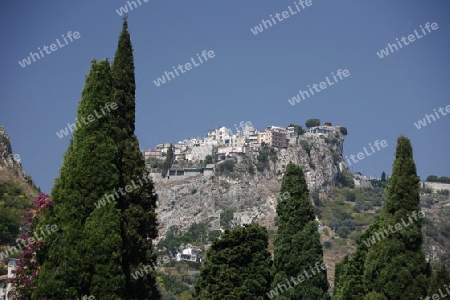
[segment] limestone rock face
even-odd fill
[[[23,169],[20,159],[20,155],[16,154],[13,154],[12,148],[11,144],[10,139],[3,127],[4,126],[0,126],[0,179],[4,180],[8,177],[13,176],[17,179],[26,182],[26,174]]]
[[[270,230],[276,228],[274,219],[276,215],[276,200],[281,184],[281,179],[288,163],[292,162],[301,166],[306,176],[306,180],[310,191],[329,192],[342,162],[342,155],[344,136],[337,134],[330,136],[301,136],[302,145],[291,145],[286,149],[278,150],[276,161],[270,161],[270,169],[263,172],[257,172],[255,167],[255,175],[250,175],[248,171],[248,163],[257,163],[257,153],[249,153],[245,158],[239,157],[233,173],[228,176],[220,176],[217,171],[212,176],[202,174],[192,177],[179,180],[173,178],[169,180],[155,177],[155,188],[159,198],[159,204],[157,210],[159,225],[159,239],[164,237],[170,227],[175,226],[182,232],[186,231],[193,222],[209,222],[212,230],[213,225],[221,211],[228,208],[234,209],[236,222],[242,225],[254,221],[265,226]],[[309,146],[309,155],[307,151]]]

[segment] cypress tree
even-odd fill
[[[342,262],[336,269],[336,280],[334,298],[338,300],[343,299],[415,299],[419,296],[425,296],[427,289],[427,279],[430,273],[430,266],[426,263],[424,251],[422,247],[423,239],[421,231],[422,220],[420,216],[419,193],[419,179],[417,175],[410,140],[401,135],[398,139],[392,175],[389,179],[387,188],[388,196],[380,214],[372,225],[358,239],[356,252],[352,258]],[[401,227],[395,227],[397,223]]]
[[[331,299],[328,290],[329,286],[323,256],[323,251],[312,204],[310,200],[308,189],[302,168],[290,162],[283,177],[280,194],[289,195],[277,203],[277,211],[279,218],[278,230],[274,238],[274,262],[272,268],[272,274],[273,278],[272,289],[281,294],[275,299]]]
[[[153,252],[152,239],[157,238],[157,221],[155,212],[157,196],[154,192],[154,185],[145,167],[145,162],[139,147],[138,141],[134,133],[135,127],[135,81],[133,55],[133,51],[126,18],[124,18],[122,31],[119,38],[117,49],[112,67],[113,81],[113,101],[117,103],[118,108],[115,112],[117,124],[116,136],[118,141],[118,147],[119,187],[125,188],[127,192],[121,194],[118,201],[121,214],[121,235],[124,247],[124,251],[122,255],[122,266],[126,279],[126,299],[159,299],[160,295],[156,287],[156,279],[153,271],[133,280],[131,274],[146,266],[153,266],[156,262],[156,256]]]
[[[392,175],[387,186],[388,197],[378,218],[379,230],[375,233],[379,241],[368,248],[364,269],[363,283],[366,288],[366,293],[374,292],[383,295],[389,299],[413,299],[420,295],[426,296],[428,287],[427,279],[430,275],[430,268],[425,259],[425,254],[423,249],[422,222],[420,215],[419,179],[416,172],[416,168],[413,156],[413,152],[410,140],[401,135],[397,141],[397,145]],[[380,232],[384,232],[384,238],[380,237]],[[395,226],[395,230],[388,226]]]
[[[201,271],[200,277],[195,286],[196,295],[196,299],[207,300],[238,299],[252,299],[261,300],[266,299],[266,294],[270,288],[270,271],[271,261],[270,254],[267,250],[268,242],[268,233],[266,228],[254,223],[235,228],[231,230],[226,230],[219,239],[214,238],[211,248],[207,252],[207,260]]]
[[[86,78],[86,83],[78,109],[78,123],[63,162],[60,172],[51,193],[51,198],[54,202],[52,213],[43,217],[41,225],[56,224],[59,230],[55,242],[46,246],[45,251],[37,255],[38,262],[41,266],[37,279],[36,289],[32,299],[41,299],[45,297],[56,299],[65,299],[93,295],[98,299],[122,299],[125,291],[125,279],[121,265],[122,242],[120,235],[120,212],[116,207],[114,202],[96,210],[94,203],[103,197],[105,192],[111,192],[118,183],[118,169],[116,165],[118,157],[118,148],[112,137],[115,122],[112,114],[106,114],[86,124],[83,120],[104,108],[107,102],[111,102],[112,78],[109,63],[106,59],[98,63],[93,59],[91,70]]]

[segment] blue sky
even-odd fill
[[[347,127],[348,135],[344,144],[344,155],[356,154],[376,140],[387,140],[388,146],[350,167],[350,171],[363,171],[366,175],[380,176],[381,172],[391,173],[397,137],[402,133],[411,139],[419,175],[422,179],[431,174],[450,176],[449,141],[450,115],[443,116],[419,130],[413,124],[440,107],[450,105],[448,76],[450,36],[450,4],[447,0],[425,1],[411,0],[381,1],[344,0],[340,1],[312,0],[312,5],[256,35],[249,30],[275,14],[294,9],[294,1],[249,0],[245,1],[141,1],[140,5],[127,14],[134,51],[137,84],[136,99],[136,132],[141,148],[149,148],[163,142],[174,142],[191,137],[204,137],[209,129],[225,126],[234,129],[234,124],[249,121],[261,130],[270,125],[304,124],[307,119],[314,118]],[[25,170],[45,192],[49,193],[62,163],[62,157],[68,146],[69,137],[59,138],[55,133],[75,121],[77,107],[92,58],[113,60],[123,20],[115,11],[128,3],[122,0],[74,1],[43,1],[3,1],[0,5],[0,31],[3,43],[0,59],[0,85],[2,93],[0,104],[0,122],[11,137],[14,153],[20,155]],[[204,50],[214,50],[215,57],[159,87],[152,82],[174,66],[186,63]],[[293,106],[287,101],[309,85],[318,84],[339,69],[348,69],[351,75]],[[439,28],[380,60],[376,53],[402,37],[412,34],[427,22],[436,22]],[[17,63],[45,45],[49,46],[69,31],[78,31],[81,37],[23,68]]]

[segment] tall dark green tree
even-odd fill
[[[386,181],[386,173],[383,171],[381,175],[381,181]]]
[[[270,253],[266,250],[268,245],[268,233],[266,228],[256,224],[252,224],[230,230],[226,230],[219,239],[214,238],[211,248],[207,251],[207,260],[201,271],[200,277],[196,284],[196,299],[207,300],[238,299],[250,299],[261,300],[266,299],[266,294],[270,288],[270,270],[271,262]]]
[[[272,289],[277,291],[281,294],[275,299],[331,299],[328,291],[329,285],[327,279],[327,274],[324,268],[323,251],[315,217],[313,206],[310,200],[308,189],[302,169],[293,163],[288,163],[282,182],[280,193],[290,195],[277,203],[277,213],[279,217],[278,229],[274,239],[274,262],[272,268],[272,274],[273,278]],[[292,288],[287,288],[288,281],[292,283]],[[300,282],[299,276],[305,276],[304,280]]]
[[[389,179],[387,188],[388,196],[380,214],[373,225],[359,238],[355,255],[341,266],[336,268],[340,273],[335,275],[338,280],[335,286],[334,299],[413,299],[426,295],[428,287],[427,279],[430,274],[430,266],[425,260],[425,255],[422,247],[423,239],[421,231],[422,223],[421,217],[416,217],[420,211],[419,200],[419,179],[417,175],[410,140],[401,135],[398,139],[392,175]]]
[[[155,210],[157,199],[153,183],[146,170],[144,159],[139,148],[138,140],[135,135],[135,81],[133,51],[126,18],[124,18],[122,31],[118,42],[118,46],[112,66],[113,82],[113,101],[119,106],[115,113],[117,125],[119,181],[119,187],[134,186],[131,191],[121,195],[118,201],[121,214],[121,235],[124,246],[124,251],[122,255],[122,265],[126,280],[126,296],[122,299],[159,299],[159,293],[156,287],[156,280],[154,272],[150,272],[137,279],[132,278],[131,274],[146,266],[153,266],[156,262],[156,256],[153,250],[152,239],[157,238],[157,219]]]
[[[389,299],[413,299],[419,295],[426,295],[428,287],[427,279],[430,275],[430,267],[426,262],[423,248],[422,221],[420,217],[413,218],[413,213],[420,213],[419,179],[416,172],[416,168],[413,156],[413,152],[410,140],[401,135],[397,141],[397,145],[392,175],[387,186],[388,195],[379,217],[379,227],[386,229],[397,224],[402,224],[402,228],[373,245],[368,250],[365,265],[363,281],[368,293],[373,292],[383,294]]]
[[[125,292],[125,279],[121,265],[123,247],[120,232],[120,213],[114,202],[100,209],[96,209],[94,203],[103,197],[106,192],[112,193],[119,182],[117,163],[118,157],[118,147],[113,138],[115,121],[113,115],[107,114],[96,120],[85,125],[80,121],[111,101],[112,78],[109,63],[106,59],[98,63],[93,59],[91,71],[86,79],[86,83],[78,109],[78,118],[81,124],[75,130],[58,177],[51,193],[51,198],[54,202],[52,211],[40,220],[41,226],[56,224],[58,228],[57,237],[51,236],[52,243],[47,245],[38,255],[37,260],[41,267],[37,279],[33,299],[41,299],[45,297],[56,299],[80,298],[85,295],[93,295],[98,299],[123,299]]]
[[[167,172],[171,167],[173,162],[174,156],[173,147],[171,143],[170,146],[167,152],[163,167],[161,171],[161,174],[164,178],[167,174]]]

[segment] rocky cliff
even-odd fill
[[[281,180],[287,164],[291,161],[301,166],[305,173],[308,186],[310,190],[329,192],[342,162],[342,156],[344,137],[341,133],[331,136],[321,136],[317,135],[301,136],[299,144],[276,152],[276,158],[270,160],[269,167],[262,172],[250,172],[249,167],[257,164],[257,153],[251,153],[244,157],[236,157],[233,172],[225,174],[218,172],[219,165],[226,162],[220,162],[215,165],[216,172],[211,176],[200,175],[180,180],[175,178],[159,180],[154,184],[159,197],[159,206],[157,211],[160,225],[159,230],[160,238],[164,236],[168,229],[172,226],[177,226],[183,232],[194,222],[213,222],[218,212],[226,208],[231,208],[235,213],[235,217],[240,224],[256,221],[271,230],[275,228],[274,224],[276,201],[276,197],[281,184]]]

